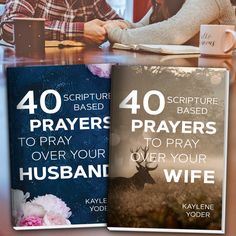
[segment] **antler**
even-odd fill
[[[149,150],[149,147],[147,146],[144,147],[146,148],[142,148],[141,146],[141,148],[144,153],[143,159],[146,160],[146,156]]]
[[[133,149],[130,149],[130,152],[135,154],[136,153],[140,150],[140,147],[138,147],[134,153]]]
[[[153,162],[147,162],[145,163],[145,167],[148,171],[152,171],[156,169],[157,169],[158,165],[158,164],[154,167],[148,167],[148,164],[151,164]]]
[[[138,147],[134,153],[133,149],[130,149],[130,150],[133,155],[134,159],[139,166],[141,166],[141,164],[144,160],[139,161],[139,158],[137,158],[138,155],[137,154],[139,151],[141,147]]]
[[[144,153],[145,167],[148,171],[152,171],[156,169],[157,169],[158,165],[158,164],[154,167],[150,167],[147,165],[154,163],[152,162],[148,162],[147,157],[146,157],[149,150],[149,148],[147,145],[145,148],[141,148]]]

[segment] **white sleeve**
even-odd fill
[[[117,42],[125,44],[138,44],[142,43],[147,44],[183,44],[186,42],[199,32],[201,24],[207,24],[212,22],[220,17],[220,9],[216,1],[217,0],[186,0],[186,1],[180,10],[176,15],[172,17],[167,20],[138,28],[122,30],[118,28],[113,28],[108,34],[109,40],[112,42]]]

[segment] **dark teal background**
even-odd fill
[[[60,66],[13,68],[7,70],[8,85],[10,144],[11,182],[12,189],[19,189],[25,192],[30,192],[31,198],[48,194],[52,194],[62,199],[72,211],[72,215],[69,219],[72,224],[81,224],[106,223],[106,216],[105,212],[91,212],[84,202],[85,198],[102,198],[106,197],[107,189],[107,178],[97,178],[87,179],[80,177],[76,179],[65,180],[23,181],[19,181],[19,168],[38,167],[44,166],[48,167],[52,165],[61,166],[66,166],[70,165],[74,171],[78,165],[82,165],[86,171],[87,165],[107,164],[108,160],[101,158],[80,160],[82,159],[66,161],[68,160],[54,161],[42,161],[36,162],[32,160],[31,155],[34,151],[65,150],[64,151],[86,149],[105,149],[108,154],[108,136],[109,130],[105,129],[99,130],[79,130],[78,125],[75,131],[55,131],[45,132],[37,130],[32,134],[29,130],[29,119],[52,119],[56,121],[60,118],[93,117],[102,117],[109,116],[109,100],[101,101],[104,105],[105,109],[101,111],[73,111],[73,104],[78,102],[63,102],[63,94],[103,93],[108,93],[110,90],[110,80],[98,77],[92,74],[85,65],[77,65],[75,66]],[[42,136],[65,136],[73,136],[72,141],[70,146],[61,145],[56,147],[44,145],[43,147],[38,146],[21,148],[17,137],[32,137],[36,138]],[[39,100],[41,93],[49,89],[53,89],[59,92],[62,98],[62,107],[56,114],[50,115],[44,113],[39,106]],[[35,94],[35,102],[38,106],[34,115],[30,115],[28,110],[17,110],[16,106],[26,94],[29,90],[33,90]],[[54,96],[48,96],[47,100],[47,107],[54,107],[55,101]],[[86,100],[86,103],[93,103],[97,101]]]

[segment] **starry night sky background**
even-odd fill
[[[87,165],[107,164],[108,160],[103,158],[90,159],[80,160],[82,159],[73,160],[71,157],[66,160],[56,161],[40,161],[36,162],[31,159],[31,154],[35,151],[65,150],[65,151],[81,149],[105,149],[108,154],[108,136],[109,130],[94,130],[80,131],[78,127],[75,131],[57,131],[45,132],[37,130],[32,134],[29,129],[29,119],[52,119],[56,121],[60,118],[93,117],[104,117],[109,115],[109,101],[103,99],[104,109],[100,111],[74,111],[73,106],[74,102],[63,102],[63,94],[108,93],[110,90],[110,80],[98,77],[92,74],[85,65],[77,65],[75,66],[61,66],[9,68],[7,72],[8,84],[8,95],[9,105],[8,105],[10,137],[11,188],[15,189],[19,189],[25,192],[29,192],[32,200],[35,197],[47,194],[52,194],[62,199],[72,211],[72,215],[69,219],[72,224],[81,224],[106,223],[106,212],[90,212],[89,207],[84,204],[85,198],[102,198],[106,197],[106,192],[107,178],[95,178],[89,179],[82,178],[66,180],[23,181],[19,181],[19,168],[38,167],[39,171],[42,166],[48,167],[52,165],[61,166],[66,166],[70,165],[74,170],[79,165],[83,165],[85,171]],[[41,136],[72,136],[73,136],[70,147],[62,145],[56,147],[45,145],[41,147],[37,145],[33,147],[20,147],[20,142],[16,139],[19,137],[32,137],[37,138]],[[51,115],[46,114],[40,109],[39,102],[40,95],[47,89],[53,89],[59,92],[62,97],[62,106],[58,113]],[[16,106],[29,90],[33,90],[35,94],[35,102],[38,106],[34,115],[29,115],[28,110],[17,110]],[[46,100],[49,108],[55,106],[55,100],[54,96],[49,96]],[[86,103],[95,102],[87,100]]]

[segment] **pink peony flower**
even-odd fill
[[[32,216],[36,216],[42,218],[43,218],[46,212],[45,212],[44,208],[40,205],[29,202],[27,202],[23,204],[22,209],[23,209],[23,213],[24,217]]]
[[[100,77],[101,78],[110,78],[111,70],[111,66],[113,65],[107,64],[91,64],[86,66],[88,67],[88,68],[92,74]]]
[[[69,225],[71,224],[69,220],[66,219],[66,218],[59,214],[53,212],[49,212],[44,216],[43,221],[45,226],[62,225]]]
[[[43,224],[43,219],[39,217],[35,216],[27,216],[29,217],[25,217],[20,220],[19,225],[20,226],[42,226]]]
[[[53,212],[62,216],[65,218],[69,218],[71,215],[70,208],[59,198],[51,194],[47,194],[44,196],[40,196],[36,198],[35,198],[30,202],[33,204],[39,205],[43,207],[46,212]]]

